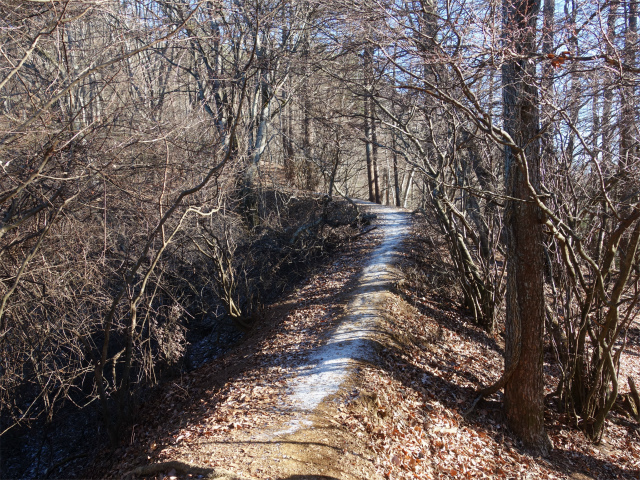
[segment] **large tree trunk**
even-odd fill
[[[396,149],[396,138],[394,133],[392,137],[393,143],[393,170],[394,192],[395,207],[401,207],[401,197],[398,166],[398,159]]]
[[[637,127],[636,122],[636,85],[633,77],[628,75],[623,75],[623,87],[621,91],[620,145],[620,175],[629,175],[629,167],[635,163],[635,157],[637,153],[637,144],[636,131]],[[636,63],[636,53],[638,36],[637,19],[637,14],[638,4],[637,0],[631,0],[625,10],[626,20],[625,43],[625,47],[623,52],[626,64],[635,67]]]
[[[366,85],[363,99],[364,105],[364,119],[365,141],[365,150],[366,158],[369,202],[376,202],[375,183],[376,183],[374,165],[374,158],[371,121],[371,113],[370,90],[371,86],[369,76],[369,65],[372,61],[373,52],[371,47],[366,47],[363,54],[365,74],[365,81]]]
[[[520,148],[505,148],[505,176],[508,196],[514,199],[507,203],[505,215],[508,262],[505,362],[505,373],[509,374],[505,388],[505,411],[509,428],[530,448],[544,455],[552,446],[544,429],[543,335],[544,331],[544,267],[541,219],[539,209],[530,199],[525,176],[538,189],[540,180],[540,146],[537,136],[539,128],[538,97],[537,89],[531,81],[536,72],[534,65],[521,58],[535,51],[536,21],[539,6],[536,0],[504,0],[504,37],[512,42],[509,46],[517,50],[519,59],[508,60],[503,66],[504,127]]]
[[[373,100],[372,93],[370,93],[368,100],[370,103],[370,125],[372,148],[372,167],[375,198],[375,202],[379,204],[381,203],[381,197],[379,181],[378,156],[378,148],[375,118],[375,103]]]

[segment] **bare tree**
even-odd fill
[[[630,126],[638,114],[629,94],[637,86],[635,6],[627,6],[623,30],[616,2],[602,6],[595,2],[576,10],[569,4],[563,17],[547,3],[539,50],[538,3],[517,0],[500,6],[492,3],[446,3],[433,17],[433,5],[405,5],[383,10],[393,21],[379,26],[377,45],[401,74],[393,76],[394,93],[418,112],[422,95],[442,102],[428,114],[406,120],[385,105],[384,95],[377,102],[390,124],[411,147],[395,147],[414,161],[434,195],[429,199],[452,246],[450,251],[462,279],[473,279],[468,290],[499,292],[502,275],[495,266],[506,260],[508,270],[506,370],[500,381],[480,392],[487,395],[503,387],[510,426],[531,446],[542,452],[550,448],[544,432],[542,362],[543,323],[547,318],[563,373],[558,392],[570,412],[580,418],[586,434],[597,442],[618,390],[617,367],[622,350],[614,346],[637,313],[635,289],[638,279],[631,273],[638,262],[636,239],[637,218],[636,129]],[[505,154],[505,173],[495,170],[498,147]],[[495,262],[488,276],[465,273],[483,271],[488,259]],[[503,101],[494,96],[496,80],[503,82]],[[429,123],[434,117],[455,121]],[[504,232],[498,217],[503,214]],[[603,26],[596,19],[607,18]]]
[[[506,304],[505,385],[505,410],[509,426],[527,445],[544,454],[552,447],[544,428],[544,380],[543,376],[544,294],[542,228],[538,206],[530,199],[540,191],[541,163],[539,137],[539,104],[537,87],[532,80],[537,72],[535,66],[527,60],[535,51],[539,5],[536,1],[505,0],[503,6],[503,36],[506,40],[505,47],[524,59],[510,59],[502,65],[504,124],[505,133],[513,139],[513,144],[505,147],[506,192],[509,197],[505,211],[508,262]]]

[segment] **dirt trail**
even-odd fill
[[[393,281],[397,276],[393,267],[399,244],[408,231],[410,221],[407,213],[399,209],[359,201],[359,204],[377,216],[376,225],[384,233],[382,243],[374,250],[361,275],[358,288],[354,293],[343,320],[325,344],[309,357],[307,361],[296,369],[295,376],[287,385],[288,391],[283,398],[283,403],[290,405],[297,413],[297,418],[289,422],[287,429],[275,433],[275,435],[294,433],[299,429],[312,423],[307,417],[316,409],[325,398],[336,394],[353,369],[359,362],[371,360],[373,334],[385,297]]]
[[[256,367],[245,368],[242,374],[227,384],[224,397],[209,407],[204,397],[191,413],[176,414],[164,425],[170,434],[152,443],[153,456],[147,456],[146,464],[167,461],[179,461],[210,468],[224,468],[252,478],[287,479],[374,479],[380,476],[371,452],[359,437],[334,420],[338,412],[347,402],[360,401],[355,389],[358,380],[353,371],[374,359],[376,327],[397,274],[393,267],[400,243],[410,230],[410,214],[402,210],[358,201],[363,210],[376,215],[376,230],[367,236],[369,246],[376,236],[380,241],[362,261],[362,272],[350,282],[331,286],[332,277],[344,276],[345,267],[355,272],[360,258],[351,258],[346,266],[339,261],[307,291],[305,286],[293,301],[297,306],[290,311],[285,322],[257,345],[247,345],[242,359],[252,359]],[[164,472],[166,478],[195,478],[199,475]],[[318,338],[316,326],[321,324],[333,326]],[[156,467],[154,474],[145,478],[164,478]],[[307,303],[313,307],[299,307]],[[324,296],[323,303],[316,299]]]
[[[282,389],[279,406],[284,418],[290,418],[274,429],[268,429],[252,437],[253,442],[263,443],[262,451],[256,454],[268,462],[274,460],[279,464],[275,478],[298,479],[347,479],[378,478],[371,453],[356,438],[337,426],[332,419],[354,381],[350,377],[361,363],[373,361],[377,320],[388,297],[392,284],[398,275],[394,268],[400,242],[409,231],[410,215],[402,210],[359,201],[360,207],[377,216],[375,224],[383,240],[369,255],[342,319],[325,343],[299,364]]]

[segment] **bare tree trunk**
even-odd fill
[[[340,132],[337,128],[335,134],[335,156],[334,154],[332,169],[330,177],[328,193],[329,197],[332,197],[335,185],[335,181],[340,161]]]
[[[373,149],[371,137],[370,116],[369,109],[370,111],[370,106],[368,94],[365,94],[364,100],[364,116],[365,138],[365,149],[367,169],[368,189],[369,198],[367,199],[371,202],[375,202],[374,174],[373,165]]]
[[[627,170],[634,162],[634,158],[638,151],[636,133],[637,126],[636,121],[636,87],[635,89],[636,80],[627,74],[623,76],[623,83],[621,103],[620,136],[620,166],[622,175],[628,174]],[[636,53],[638,36],[637,27],[637,0],[630,0],[626,9],[626,21],[625,44],[623,54],[627,65],[635,66],[636,62]]]
[[[394,188],[394,194],[395,204],[397,207],[401,207],[401,197],[399,177],[398,166],[398,158],[396,150],[396,137],[394,132],[392,141],[393,143],[393,166]]]
[[[294,120],[293,103],[289,101],[289,91],[292,85],[291,77],[288,81],[288,87],[286,95],[287,105],[285,109],[283,117],[284,121],[284,126],[282,134],[283,150],[283,160],[285,176],[290,182],[294,180],[295,176],[294,145],[293,138],[294,132],[293,128]]]
[[[268,72],[266,68],[266,53],[265,48],[259,43],[256,49],[258,54],[257,59],[260,66],[258,73],[259,80],[253,101],[252,116],[257,125],[252,124],[249,152],[250,157],[249,164],[244,176],[244,189],[243,194],[244,212],[249,228],[254,228],[260,224],[258,188],[258,166],[266,146],[266,131],[270,118],[270,104],[268,78]],[[256,41],[259,41],[260,34],[256,34]]]
[[[609,83],[612,81],[611,74],[604,72],[604,80],[605,84],[604,88],[601,124],[601,142],[603,153],[603,163],[606,165],[610,164],[612,151],[610,147],[612,143],[614,129],[612,123],[612,117],[613,89]],[[610,3],[607,21],[607,33],[608,41],[606,42],[608,55],[613,56],[614,52],[613,44],[615,36],[615,25],[619,2],[618,0],[614,0]]]
[[[315,180],[315,174],[313,166],[312,123],[312,117],[311,113],[312,105],[310,80],[311,74],[311,66],[309,57],[310,53],[310,45],[309,32],[305,31],[304,35],[302,52],[303,50],[304,74],[302,91],[303,99],[303,151],[305,159],[305,187],[308,189],[313,189],[316,187]]]
[[[544,427],[543,341],[545,310],[544,295],[542,225],[538,207],[532,202],[526,185],[527,179],[537,190],[540,179],[540,146],[537,138],[539,123],[537,87],[529,83],[535,74],[535,67],[522,59],[509,59],[503,65],[503,102],[505,130],[512,136],[519,148],[505,148],[505,173],[507,193],[513,200],[506,202],[505,225],[507,232],[507,271],[505,373],[507,382],[505,386],[505,411],[509,427],[528,447],[545,455],[552,447]],[[504,14],[504,35],[523,57],[536,49],[536,21],[539,5],[535,0],[505,0],[503,4]]]
[[[381,203],[380,187],[379,182],[378,159],[378,149],[376,128],[375,119],[375,102],[373,101],[372,92],[368,98],[370,105],[370,126],[372,146],[372,169],[374,185],[375,198],[375,202],[379,204]]]
[[[385,205],[389,206],[391,201],[390,199],[391,183],[391,170],[389,164],[389,160],[387,156],[386,160],[385,171],[385,188],[384,193],[385,201]]]
[[[404,198],[402,202],[402,207],[406,209],[410,201],[413,187],[413,181],[416,169],[415,167],[412,167],[409,173],[404,175],[407,180],[406,185],[404,188]]]

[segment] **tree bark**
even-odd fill
[[[372,146],[372,165],[375,200],[376,203],[381,204],[381,197],[379,181],[378,156],[378,149],[376,128],[375,121],[375,103],[372,97],[372,93],[370,93],[368,99],[370,103],[370,126]]]
[[[634,164],[634,158],[637,153],[637,138],[633,138],[637,127],[635,122],[636,116],[636,103],[635,98],[637,89],[633,78],[623,74],[623,87],[621,91],[620,145],[620,174],[625,175],[629,174],[628,168]],[[626,64],[632,66],[636,66],[636,53],[638,36],[637,21],[637,0],[630,0],[624,13],[626,17],[625,46],[623,52]]]
[[[504,14],[504,37],[516,51],[518,58],[507,60],[502,68],[503,94],[503,112],[505,129],[520,148],[505,148],[505,172],[507,195],[513,199],[507,202],[505,216],[508,267],[507,274],[505,372],[509,373],[505,387],[505,411],[509,428],[530,448],[538,453],[547,454],[552,447],[544,427],[543,335],[544,331],[544,264],[541,221],[539,209],[531,200],[526,183],[527,179],[538,190],[540,181],[540,146],[537,136],[539,128],[539,105],[537,88],[531,81],[536,72],[535,66],[523,59],[527,54],[536,51],[536,22],[539,6],[536,0],[505,0],[503,4]]]
[[[375,187],[375,182],[374,158],[371,121],[371,110],[370,94],[369,90],[371,87],[369,76],[369,63],[372,62],[372,47],[366,47],[363,54],[364,59],[365,79],[365,94],[363,99],[364,105],[364,119],[365,141],[365,149],[367,168],[368,192],[370,202],[376,202]]]

